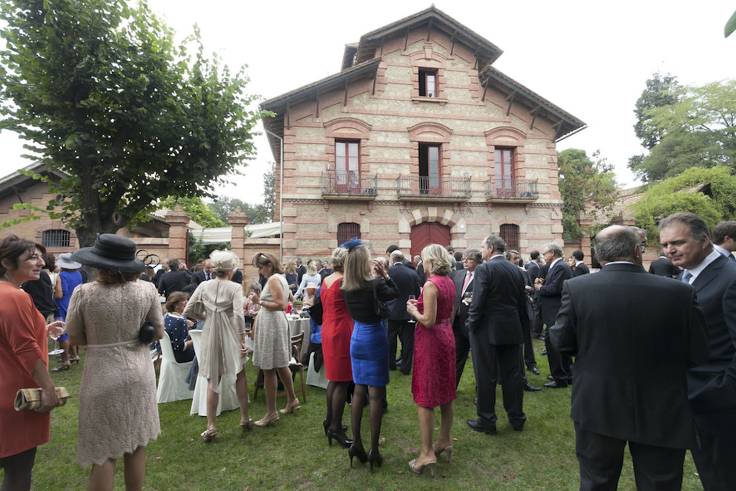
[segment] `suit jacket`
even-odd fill
[[[206,273],[204,271],[200,271],[195,273],[192,275],[192,281],[195,285],[199,285],[202,281],[207,281]],[[214,272],[210,274],[210,278],[208,279],[212,279],[215,277]]]
[[[528,317],[526,307],[525,281],[518,267],[499,255],[475,268],[473,280],[474,284],[473,299],[468,312],[467,325],[468,329],[478,337],[480,342],[496,345],[506,345],[523,344],[523,329],[528,327]]]
[[[538,297],[540,301],[543,322],[550,328],[554,323],[561,304],[561,297],[564,282],[572,277],[572,272],[568,265],[561,259],[554,267],[548,266],[544,283],[538,291]]]
[[[590,271],[588,267],[583,263],[578,263],[580,264],[576,264],[575,268],[573,270],[573,277],[582,276],[580,275],[590,274]]]
[[[398,297],[387,302],[388,316],[388,320],[409,320],[410,318],[406,310],[406,305],[409,295],[414,295],[416,299],[419,297],[421,285],[417,273],[407,265],[402,263],[396,263],[389,268],[388,273],[398,289]]]
[[[531,281],[533,286],[535,279],[540,276],[541,272],[541,266],[535,261],[531,261],[524,266]]]
[[[469,308],[470,307],[462,302],[463,294],[462,289],[466,276],[470,273],[464,269],[463,270],[455,271],[452,276],[455,285],[456,293],[454,301],[454,308],[453,329],[465,329]],[[475,278],[473,278],[467,286],[466,292],[473,292],[474,290]]]
[[[665,257],[660,257],[650,263],[649,272],[656,275],[661,276],[672,278],[676,277],[680,272],[679,268],[673,265],[670,260]]]
[[[158,288],[160,293],[167,297],[173,292],[178,291],[185,291],[185,289],[191,282],[191,277],[189,272],[183,269],[175,271],[170,271],[162,275]]]
[[[689,396],[693,409],[698,413],[706,413],[720,411],[736,412],[736,266],[724,256],[720,256],[703,270],[692,284],[699,304],[703,310],[709,341],[709,352],[707,362],[690,370],[689,375]]]
[[[615,438],[668,448],[691,448],[694,442],[694,431],[691,412],[687,399],[687,367],[701,362],[707,354],[707,340],[702,312],[697,305],[694,290],[687,284],[649,274],[640,266],[632,264],[612,264],[604,267],[600,273],[571,279],[564,283],[561,308],[555,324],[550,330],[550,341],[563,353],[576,356],[572,394],[572,417],[576,424],[586,430]]]

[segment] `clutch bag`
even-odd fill
[[[14,407],[16,411],[29,410],[36,410],[42,406],[42,388],[24,388],[17,391],[14,403]],[[70,396],[65,387],[56,387],[56,396],[65,403]]]

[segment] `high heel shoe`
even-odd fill
[[[348,449],[348,453],[350,460],[350,467],[353,468],[353,457],[357,457],[360,462],[363,463],[367,462],[368,458],[367,454],[362,446],[358,447],[353,443]]]
[[[330,426],[330,422],[326,419],[324,420],[323,421],[323,427],[325,435],[326,437]],[[346,425],[342,425],[341,428],[342,432],[345,433],[347,432],[348,428]]]
[[[264,416],[263,418],[259,420],[254,422],[253,424],[258,427],[267,427],[273,425],[280,420],[279,416],[276,412],[275,414],[269,415]]]
[[[383,458],[377,450],[371,449],[368,455],[368,460],[370,467],[371,472],[373,471],[373,467],[381,467],[383,462]]]
[[[301,408],[301,407],[300,403],[298,399],[295,399],[292,403],[288,404],[285,408],[279,410],[279,413],[286,415],[287,414],[292,414],[297,410]]]
[[[434,451],[437,459],[439,459],[442,454],[446,455],[447,462],[450,463],[452,459],[453,448],[452,444],[444,447],[438,447],[434,448]]]
[[[343,448],[350,448],[353,442],[352,440],[348,438],[344,432],[335,432],[329,429],[328,428],[327,434],[328,443],[331,447],[333,439],[337,441]]]
[[[432,477],[436,476],[434,470],[436,464],[436,460],[427,462],[420,465],[417,463],[417,459],[414,459],[409,462],[409,466],[412,471],[413,472],[418,475],[421,475],[426,468],[429,472]]]

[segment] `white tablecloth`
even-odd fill
[[[304,331],[304,337],[302,345],[301,355],[303,356],[307,351],[309,343],[311,329],[310,318],[288,318],[288,322],[289,326],[290,336],[294,336]]]

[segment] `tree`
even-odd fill
[[[568,149],[558,153],[559,181],[559,186],[563,202],[562,212],[563,232],[565,240],[576,240],[581,238],[584,232],[579,223],[579,217],[588,209],[593,208],[594,215],[603,214],[612,207],[616,199],[616,190],[615,179],[611,165],[596,152],[592,155],[593,161],[582,149]]]
[[[275,174],[274,170],[275,164],[272,164],[270,171],[265,173],[263,178],[264,188],[264,198],[263,211],[265,214],[267,219],[264,221],[272,221],[274,216],[274,211],[276,206],[275,199]]]
[[[170,196],[160,202],[159,206],[162,208],[174,209],[178,204],[186,212],[193,221],[205,228],[222,227],[227,226],[227,222],[219,217],[200,197],[188,198],[179,198]]]
[[[52,192],[61,196],[47,205],[49,213],[75,229],[82,246],[92,244],[97,233],[114,232],[153,208],[162,196],[211,197],[210,184],[219,183],[255,152],[251,131],[261,114],[247,109],[255,99],[245,94],[247,79],[242,69],[234,75],[215,58],[206,58],[197,30],[182,46],[174,47],[172,31],[153,14],[143,0],[134,9],[123,0],[67,0],[41,1],[7,0],[0,5],[1,35],[7,46],[0,54],[1,128],[18,132],[28,143],[29,156],[69,175],[57,183],[50,183]]]
[[[663,75],[659,73],[655,73],[652,77],[646,81],[646,87],[636,102],[635,108],[636,122],[634,126],[636,136],[640,139],[642,146],[648,150],[650,150],[662,140],[663,134],[662,129],[652,124],[650,110],[678,102],[682,89],[675,76],[667,75]]]
[[[728,167],[721,166],[710,168],[690,168],[677,176],[666,179],[649,187],[642,197],[634,206],[633,210],[637,225],[645,229],[652,240],[658,240],[657,222],[672,213],[687,211],[695,213],[702,217],[710,227],[722,220],[730,220],[736,218],[736,203],[733,198],[736,194],[736,178]]]
[[[736,163],[736,81],[730,81],[709,83],[701,87],[686,87],[675,102],[646,110],[648,127],[656,129],[661,138],[648,154],[637,161],[630,161],[630,166],[644,181],[654,181],[677,175],[689,167],[712,167],[722,165],[733,167]]]
[[[238,208],[244,212],[249,219],[249,223],[254,224],[266,223],[271,221],[271,217],[267,212],[263,204],[256,205],[252,205],[236,198],[232,198],[226,196],[217,198],[212,202],[207,205],[213,213],[221,219],[227,221],[229,216],[234,210]]]

